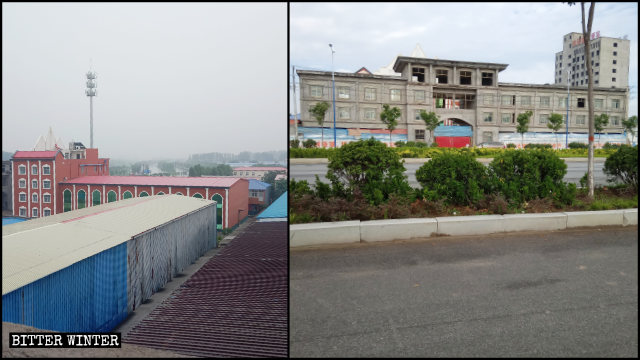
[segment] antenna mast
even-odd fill
[[[90,99],[90,148],[94,148],[93,143],[93,100],[92,102],[93,97],[97,95],[97,90],[96,92],[97,85],[95,81],[97,77],[96,73],[90,70],[86,75],[87,78],[86,87],[87,85],[86,94]]]

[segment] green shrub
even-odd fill
[[[306,194],[313,194],[313,191],[306,180],[297,181],[292,178],[289,183],[289,196],[293,199],[298,198]]]
[[[603,146],[602,148],[605,149],[612,149],[616,150],[620,148],[622,146],[619,144],[612,144],[608,142],[606,142]]]
[[[315,148],[317,143],[316,142],[315,140],[311,139],[306,139],[302,144],[304,148]]]
[[[375,139],[371,138],[347,144],[330,153],[327,176],[333,187],[333,194],[351,199],[355,191],[360,191],[366,200],[373,204],[379,204],[388,200],[390,195],[406,196],[413,192],[404,173],[405,169],[401,158],[398,152]]]
[[[290,140],[289,142],[289,146],[292,148],[299,148],[299,140]]]
[[[310,149],[302,148],[289,148],[289,154],[290,158],[327,158],[329,154],[336,150],[332,148],[308,148]]]
[[[577,142],[572,142],[568,144],[569,149],[588,149],[588,144],[581,143]]]
[[[407,143],[403,141],[397,141],[396,143],[395,141],[395,146],[399,148],[399,147],[403,147],[407,146]]]
[[[619,149],[608,157],[605,162],[603,170],[606,175],[608,175],[608,181],[613,182],[619,179],[625,184],[638,191],[638,148],[625,145],[622,145]]]
[[[490,172],[494,181],[494,185],[498,192],[514,203],[519,204],[532,199],[550,197],[556,197],[566,203],[573,201],[571,194],[575,199],[575,194],[563,181],[567,167],[564,161],[557,156],[552,150],[506,150],[505,152],[495,157],[489,166]]]
[[[477,161],[469,154],[460,154],[451,152],[447,152],[433,158],[420,167],[416,172],[416,178],[423,187],[423,195],[426,200],[433,201],[443,199],[448,203],[458,205],[470,205],[475,203],[482,199],[490,183],[488,176],[486,167]]]
[[[508,143],[510,144],[507,144],[507,148],[511,148],[515,149],[516,148],[516,144],[512,143]]]
[[[525,144],[525,149],[551,149],[553,148],[551,144],[539,144],[531,143],[526,145]]]

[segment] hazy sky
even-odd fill
[[[108,3],[63,4],[2,3],[2,147],[3,151],[31,150],[39,135],[45,135],[51,125],[55,135],[68,143],[72,139],[89,147],[89,99],[85,94],[87,72],[91,64],[97,74],[98,94],[94,99],[94,147],[99,148],[101,157],[143,159],[164,157],[183,158],[192,153],[286,150],[287,140],[286,106],[287,102],[287,3],[243,3],[239,4],[191,3]]]
[[[554,83],[554,62],[556,53],[562,50],[563,36],[571,32],[582,32],[580,4],[571,7],[561,3],[374,3],[293,4],[290,11],[290,62],[298,69],[331,71],[331,50],[327,44],[332,43],[335,51],[334,60],[335,71],[354,72],[363,66],[373,72],[393,61],[398,54],[409,56],[418,42],[428,58],[509,64],[500,74],[499,82],[528,83],[535,84]],[[638,3],[596,3],[592,31],[600,31],[600,36],[621,37],[627,35],[630,42],[630,66],[629,71],[630,99],[629,116],[637,115],[638,43]],[[293,114],[293,102],[289,108]]]

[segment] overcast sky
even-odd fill
[[[300,69],[331,71],[331,50],[327,44],[332,43],[335,51],[334,66],[336,71],[355,72],[363,66],[372,72],[392,62],[398,54],[409,56],[418,43],[428,58],[509,64],[500,74],[499,82],[527,83],[534,84],[554,83],[554,61],[556,52],[562,51],[563,36],[571,32],[582,32],[580,4],[572,6],[560,3],[372,3],[332,4],[292,3],[290,11],[290,62]],[[637,115],[638,41],[638,3],[596,3],[592,32],[600,31],[601,36],[622,38],[626,34],[630,42],[629,85],[631,89],[629,115]],[[289,110],[293,114],[293,102]]]
[[[85,96],[86,74],[90,66],[97,73],[98,95],[94,99],[94,147],[99,148],[100,156],[121,159],[184,158],[193,153],[286,150],[287,58],[287,3],[210,4],[206,3],[137,3],[56,4],[2,3],[2,147],[3,151],[31,150],[40,135],[45,135],[51,125],[55,135],[67,142],[73,139],[89,147],[89,99]]]

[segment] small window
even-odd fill
[[[471,71],[460,71],[460,84],[463,85],[471,85],[472,81],[470,80],[472,79],[471,75]]]
[[[371,108],[367,108],[365,109],[364,110],[364,118],[367,120],[375,120],[376,116],[376,112],[375,109]]]
[[[521,96],[521,105],[526,106],[530,106],[531,104],[531,96]]]
[[[425,91],[423,90],[415,90],[414,93],[414,97],[416,102],[424,102],[425,100]]]
[[[585,98],[578,98],[577,105],[578,108],[584,108],[585,106]]]
[[[38,216],[38,208],[33,208],[32,211],[32,217],[37,218]]]
[[[416,109],[414,113],[415,113],[415,120],[421,120],[421,116],[420,115],[422,110],[418,109]]]
[[[550,105],[550,97],[548,96],[541,96],[540,99],[540,106],[547,107],[551,106]]]
[[[350,98],[350,94],[349,89],[348,87],[339,87],[338,90],[338,98],[341,99],[348,99]]]
[[[419,129],[415,129],[415,139],[418,140],[425,140],[425,130]]]
[[[613,47],[617,47],[617,43],[615,41],[613,44]]]
[[[375,101],[376,99],[376,89],[374,88],[365,88],[365,100],[370,101]]]
[[[19,210],[19,216],[24,217],[26,217],[26,211],[27,211],[25,207],[20,207]]]
[[[502,114],[501,117],[501,122],[506,124],[511,123],[511,118],[512,118],[511,114]]]
[[[447,84],[448,82],[448,70],[440,69],[436,69],[436,83],[441,84]]]
[[[577,115],[576,118],[576,125],[584,125],[585,123],[586,115]]]
[[[619,109],[620,105],[620,100],[616,99],[612,99],[611,102],[611,108],[615,109]]]
[[[348,107],[339,107],[338,110],[339,118],[342,119],[350,119],[350,112]],[[248,176],[248,171],[247,174]]]
[[[37,175],[38,173],[38,169],[37,165],[32,165],[31,172],[32,175]]]
[[[50,203],[51,201],[51,195],[49,194],[44,194],[43,197],[43,203]]]
[[[38,181],[36,180],[32,180],[32,189],[38,189]]]
[[[615,50],[613,53],[613,56],[617,56],[617,52]]]
[[[399,89],[391,89],[390,92],[390,97],[391,101],[401,101],[401,90]]]
[[[19,188],[26,188],[26,179],[19,179],[18,184],[19,182]]]
[[[611,70],[613,71],[611,72],[616,73],[616,69],[615,68]]]
[[[613,63],[614,65],[617,64],[617,60],[613,60]]]
[[[52,215],[51,214],[51,210],[49,209],[44,209],[43,211],[43,215],[44,217]]]
[[[412,68],[412,80],[415,81],[423,83],[425,82],[425,68],[419,67],[416,67]]]
[[[51,187],[51,181],[49,180],[43,180],[43,189],[50,189]]]
[[[19,202],[26,202],[26,194],[24,193],[20,193],[19,196]]]
[[[594,108],[597,109],[602,109],[603,107],[603,99],[594,99]]]
[[[32,202],[34,203],[38,203],[38,195],[37,193],[33,193],[32,196]]]
[[[616,82],[616,78],[614,76],[612,79],[612,82]]]
[[[42,171],[43,175],[50,175],[50,166],[48,165],[44,165]]]
[[[618,116],[611,116],[611,125],[614,126],[619,126],[620,124],[620,120]]]
[[[513,106],[515,103],[515,95],[511,96],[512,95],[503,95],[502,98],[502,105],[504,105]]]
[[[312,97],[322,97],[323,95],[323,90],[322,86],[318,86],[312,85],[310,87],[310,92]]]
[[[547,114],[540,114],[539,117],[539,123],[542,124],[546,124],[548,120],[549,115]]]
[[[484,122],[492,122],[492,117],[493,113],[489,112],[488,113],[484,113],[483,119],[484,117]]]
[[[18,168],[18,174],[21,175],[26,175],[26,166],[24,165],[19,165]]]
[[[482,86],[492,86],[493,84],[493,73],[489,72],[482,72]]]

